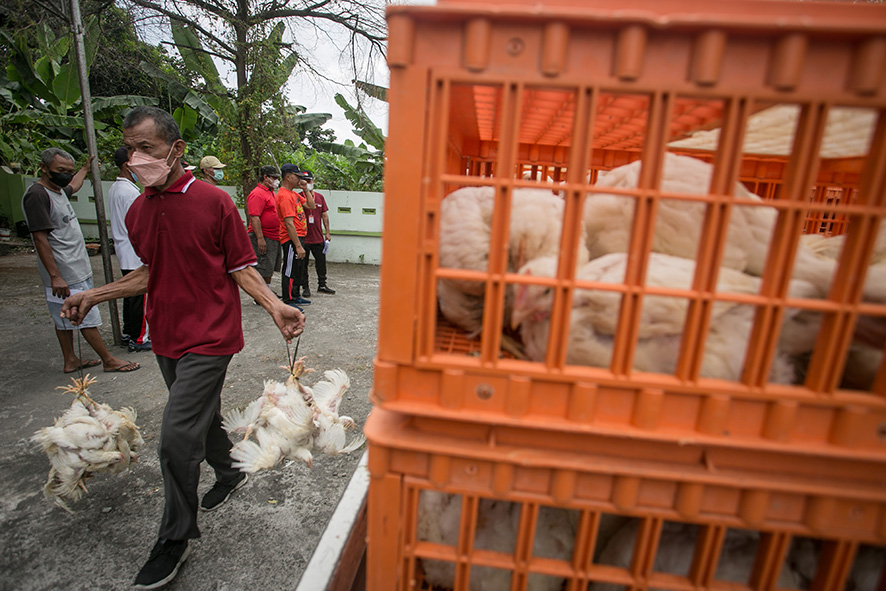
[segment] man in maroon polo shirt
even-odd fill
[[[231,492],[246,482],[246,475],[233,468],[229,452],[232,445],[221,426],[220,395],[230,357],[244,347],[238,286],[267,310],[287,341],[303,331],[304,317],[299,310],[284,304],[270,291],[254,267],[257,261],[236,207],[228,195],[218,188],[199,182],[180,164],[186,145],[172,116],[156,107],[136,107],[123,121],[123,140],[130,153],[129,168],[135,172],[147,189],[133,204],[125,219],[131,241],[144,266],[115,282],[75,294],[66,300],[61,314],[78,324],[91,307],[103,301],[150,292],[146,314],[152,333],[153,350],[169,391],[160,434],[159,454],[166,501],[157,542],[135,581],[136,588],[154,589],[171,581],[189,554],[188,539],[199,537],[197,490],[201,462],[205,459],[215,471],[216,483],[199,504],[203,510],[213,510],[226,501]]]

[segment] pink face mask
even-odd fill
[[[171,147],[166,159],[156,159],[140,152],[134,152],[128,163],[129,168],[134,172],[142,182],[144,186],[156,187],[164,184],[171,170],[171,166],[167,162],[175,146]]]

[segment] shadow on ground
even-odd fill
[[[89,481],[89,494],[72,505],[72,515],[43,498],[42,490],[49,468],[47,457],[28,441],[35,430],[49,425],[70,404],[71,398],[55,388],[70,383],[70,376],[62,373],[62,359],[37,275],[35,253],[20,252],[0,257],[0,368],[0,531],[0,591],[127,589],[155,541],[163,504],[162,485],[156,451],[160,422],[167,393],[153,354],[127,352],[121,347],[111,347],[115,355],[141,363],[142,369],[130,374],[97,374],[98,382],[89,389],[93,397],[114,407],[133,406],[146,443],[139,462],[128,475],[101,475]],[[317,457],[312,471],[300,464],[258,474],[223,507],[200,517],[202,538],[193,542],[191,557],[168,589],[176,591],[229,591],[294,589],[363,451],[342,458]],[[335,295],[316,294],[306,309],[308,323],[298,350],[319,373],[306,378],[310,385],[325,370],[340,367],[349,374],[352,386],[341,407],[361,428],[370,410],[369,396],[376,339],[378,296],[378,266],[330,264],[329,284],[339,292]],[[285,379],[286,345],[267,313],[241,292],[246,347],[232,359],[222,397],[222,410],[244,405],[261,394],[263,379]],[[104,303],[102,332],[106,343],[112,343],[108,308]],[[204,465],[200,486],[201,494],[213,484],[213,473]],[[92,257],[96,284],[103,278],[100,257]],[[84,341],[84,357],[95,358]],[[272,285],[279,292],[279,274]]]

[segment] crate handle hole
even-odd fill
[[[886,438],[886,424],[880,424],[878,428],[878,436],[881,438]]]

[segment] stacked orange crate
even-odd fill
[[[373,399],[377,406],[364,429],[370,442],[369,588],[528,589],[640,588],[685,589],[840,588],[872,572],[880,580],[886,533],[886,375],[882,362],[886,282],[880,292],[877,236],[886,206],[886,7],[813,3],[624,0],[593,3],[562,0],[547,3],[467,4],[389,8],[390,119],[379,335]],[[470,186],[491,197],[483,268],[465,269],[440,263],[442,205],[451,193]],[[510,237],[520,191],[538,188],[563,197],[557,257],[550,275],[520,272],[524,248]],[[622,274],[617,282],[577,278],[587,257],[586,208],[606,193],[628,205]],[[735,294],[717,283],[730,252],[729,219],[749,210],[772,216],[757,290]],[[695,237],[693,279],[683,287],[656,284],[649,279],[659,263],[656,220],[675,203],[702,208],[695,225],[677,229]],[[590,366],[575,353],[576,307],[588,293],[609,294],[607,363]],[[528,360],[506,344],[513,297],[548,290],[547,335]],[[442,317],[438,301],[442,284],[476,287],[480,309],[474,339]],[[745,334],[725,333],[731,375],[711,371],[707,358],[720,308],[752,308]],[[649,344],[648,306],[674,300],[679,333],[657,349],[666,362],[644,366],[638,344]],[[693,190],[664,187],[669,153],[694,155],[712,165],[711,178]],[[827,277],[809,277],[803,233],[844,234]],[[770,380],[785,360],[783,321],[800,317],[815,327],[802,356],[789,360],[793,379]],[[642,165],[635,185],[595,189],[600,174],[640,159]],[[821,281],[818,296],[795,294],[791,276]],[[796,113],[783,127],[755,122],[782,109]],[[734,187],[738,180],[768,201],[756,202]],[[861,347],[866,372],[850,371]]]

